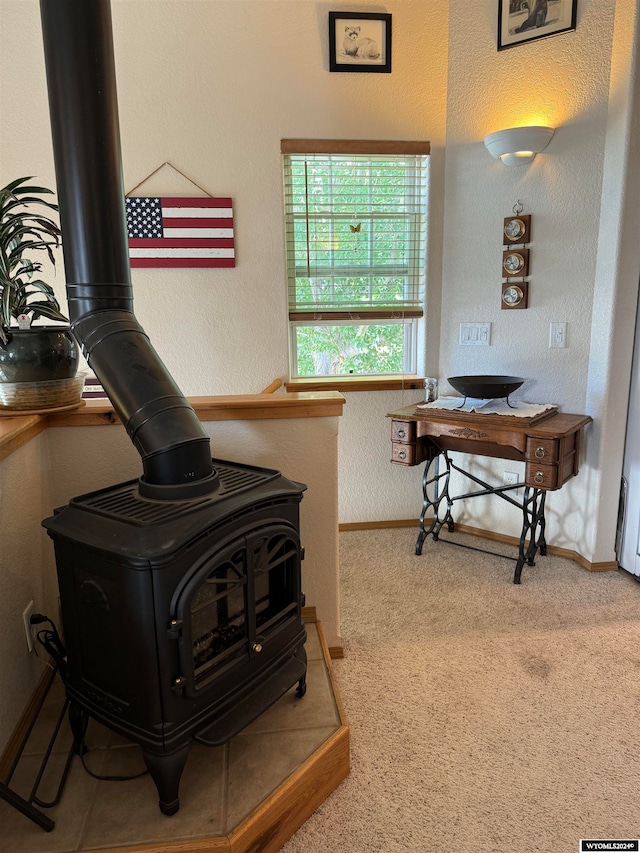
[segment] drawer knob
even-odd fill
[[[545,475],[542,471],[538,471],[535,475],[534,477],[534,481],[539,484],[543,483],[545,479]]]
[[[398,458],[403,460],[406,458],[406,454],[407,455],[405,450],[400,450],[398,453]]]
[[[403,438],[406,436],[406,431],[403,429],[399,429],[397,433],[398,437],[402,439]]]
[[[535,452],[535,456],[538,458],[544,458],[545,454],[545,448],[540,446],[536,448]]]

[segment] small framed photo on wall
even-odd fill
[[[534,40],[571,31],[576,29],[577,7],[578,0],[499,0],[497,49],[501,50]]]
[[[374,72],[391,73],[391,14],[382,13],[346,12],[329,12],[329,56],[330,72]]]

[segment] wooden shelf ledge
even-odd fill
[[[192,397],[188,399],[201,421],[287,419],[341,416],[345,399],[338,391],[304,391],[306,392]],[[121,423],[109,400],[99,399],[87,399],[76,409],[49,414],[5,416],[0,419],[0,459],[7,457],[48,427],[104,426]]]
[[[46,417],[38,415],[0,418],[0,460],[8,457],[20,447],[30,441],[41,432],[47,428],[47,421]]]

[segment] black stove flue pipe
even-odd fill
[[[113,44],[110,0],[40,0],[45,60],[71,328],[82,347],[88,363],[99,379],[142,459],[144,472],[139,484],[141,493],[157,499],[183,499],[209,492],[218,484],[212,465],[209,438],[193,410],[164,365],[132,311],[133,300],[128,249]]]

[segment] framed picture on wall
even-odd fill
[[[534,40],[574,30],[576,29],[577,6],[578,0],[499,0],[497,49],[501,50]]]
[[[374,72],[391,73],[391,14],[382,14],[359,12],[329,12],[329,56],[330,72]]]

